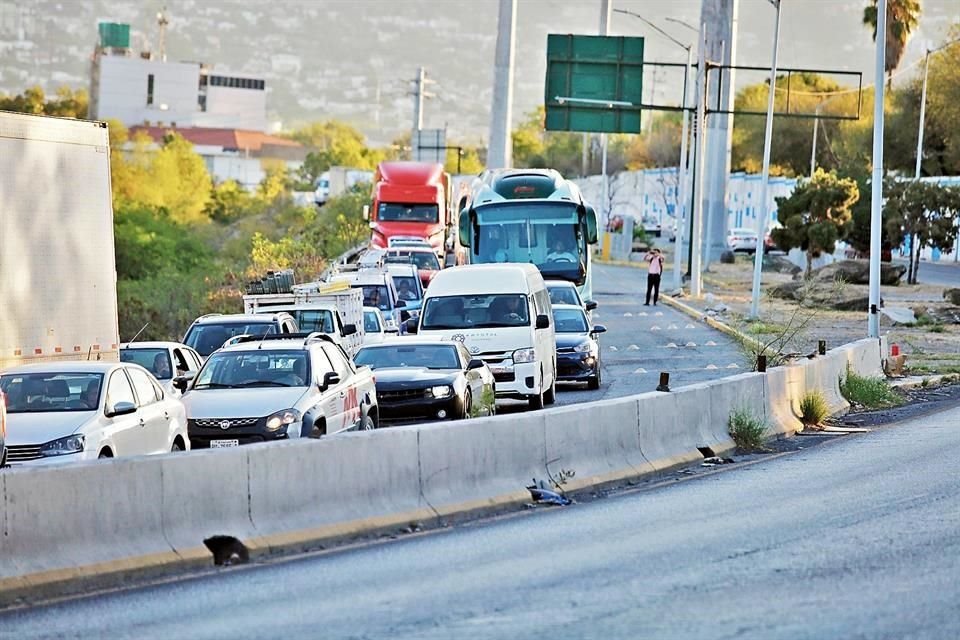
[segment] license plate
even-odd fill
[[[210,448],[219,448],[234,447],[239,446],[239,439],[219,439],[217,440],[210,440]]]
[[[507,373],[511,371],[511,369],[507,367],[503,367],[491,366],[490,369],[492,373],[496,374]]]

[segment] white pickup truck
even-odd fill
[[[177,377],[173,383],[184,393],[182,400],[187,409],[189,437],[193,448],[218,448],[270,441],[331,435],[345,431],[375,429],[379,423],[379,410],[373,374],[368,367],[355,365],[330,336],[313,334],[246,336],[212,354],[195,378]]]
[[[300,331],[305,333],[318,332],[328,335],[352,358],[363,343],[364,331],[362,292],[343,285],[336,286],[325,283],[308,283],[301,285],[296,285],[288,293],[248,294],[243,297],[245,313],[251,314],[283,312],[291,314],[296,320]]]

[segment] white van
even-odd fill
[[[555,402],[556,376],[556,349],[551,304],[545,283],[538,269],[532,264],[501,263],[459,266],[442,270],[436,274],[426,292],[420,317],[409,321],[407,330],[423,336],[463,342],[470,352],[487,363],[495,377],[497,398],[527,399],[533,409]]]

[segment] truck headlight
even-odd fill
[[[78,453],[84,451],[85,439],[85,435],[73,435],[51,441],[42,445],[40,452],[42,456],[58,456]]]
[[[278,411],[267,418],[265,427],[269,431],[277,431],[283,427],[300,421],[303,418],[301,412],[292,408]]]
[[[448,385],[439,385],[427,389],[427,395],[439,399],[449,397],[452,393],[452,388]]]
[[[520,349],[513,352],[513,361],[516,363],[531,363],[536,361],[536,354],[534,348],[528,348],[526,349]]]

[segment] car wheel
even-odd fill
[[[553,405],[556,401],[556,375],[554,378],[549,389],[544,393],[544,403],[548,405]]]
[[[530,396],[528,400],[530,410],[538,410],[544,408],[544,395],[542,391],[537,394]]]
[[[471,391],[467,390],[464,397],[462,414],[460,419],[468,419],[472,417],[472,396]]]
[[[587,388],[591,390],[596,390],[600,388],[602,380],[602,376],[601,371],[599,364],[598,365],[596,375],[589,379],[588,378]]]
[[[171,448],[171,452],[173,453],[182,452],[184,449],[179,440],[175,440]]]
[[[98,459],[109,459],[114,457],[111,452],[107,449],[101,451],[98,456]]]
[[[358,426],[358,431],[370,431],[376,429],[376,425],[374,421],[370,415],[366,414],[362,416],[362,417]]]

